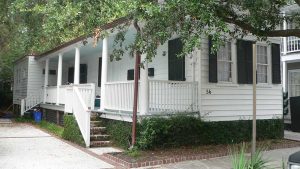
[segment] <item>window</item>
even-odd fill
[[[257,83],[267,83],[268,81],[268,57],[267,46],[257,45]]]
[[[231,42],[226,42],[224,46],[221,46],[217,54],[217,59],[218,75],[218,82],[232,82],[232,64],[231,47]]]

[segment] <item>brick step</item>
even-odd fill
[[[92,120],[94,121],[90,121],[91,125],[91,127],[101,127],[100,124],[101,126],[101,121],[96,121]]]
[[[90,120],[93,121],[97,121],[98,120],[98,116],[90,116]]]
[[[91,141],[109,141],[110,136],[108,135],[97,134],[95,135],[91,135],[90,137]]]
[[[105,134],[106,130],[106,127],[91,127],[90,134],[91,132],[91,135],[101,134]]]
[[[111,145],[111,142],[109,141],[92,141],[91,140],[90,147],[106,147]]]

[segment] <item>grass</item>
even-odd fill
[[[43,120],[44,121],[42,121],[39,123],[37,123],[38,126],[44,129],[45,129],[50,132],[62,138],[62,133],[63,135],[64,128],[60,126],[53,123],[48,122]]]
[[[48,122],[44,120],[43,119],[40,123],[36,123],[33,119],[29,118],[25,118],[19,117],[15,119],[15,122],[26,123],[30,123],[41,128],[42,128],[59,137],[62,138],[62,133],[63,135],[64,128],[60,126],[53,123]]]

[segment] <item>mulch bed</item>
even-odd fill
[[[197,160],[213,158],[219,157],[226,156],[230,155],[230,151],[235,145],[210,145],[206,146],[197,146],[176,148],[162,149],[153,150],[149,151],[143,151],[139,152],[139,157],[133,157],[129,156],[126,152],[116,153],[112,153],[104,154],[103,157],[110,162],[117,163],[121,166],[127,168],[132,168],[152,166],[190,160]],[[284,148],[289,148],[296,147],[300,146],[300,142],[289,140],[273,140],[261,141],[257,142],[258,147],[260,147],[266,150],[270,150]],[[246,143],[247,147],[251,148],[250,147],[250,143]]]

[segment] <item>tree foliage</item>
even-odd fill
[[[267,40],[267,37],[296,36],[300,36],[299,22],[300,18],[297,11],[289,13],[284,16],[281,9],[291,3],[300,4],[300,0],[214,0],[106,0],[0,0],[0,65],[1,73],[0,78],[7,78],[11,77],[12,68],[12,60],[30,53],[41,53],[54,47],[62,43],[82,35],[89,35],[93,33],[101,36],[106,35],[106,32],[98,27],[121,17],[126,17],[126,22],[118,27],[119,33],[116,35],[114,52],[112,54],[112,58],[117,60],[121,58],[125,50],[138,51],[142,53],[147,53],[147,59],[150,60],[155,56],[158,45],[164,43],[172,36],[177,35],[181,37],[184,44],[184,54],[189,53],[194,49],[200,47],[201,37],[211,35],[216,48],[223,43],[224,38],[233,37],[242,37],[248,34],[252,34],[256,36],[258,40]],[[126,46],[123,44],[125,33],[134,20],[141,31],[137,35],[134,42]],[[279,30],[278,27],[282,23],[284,19],[296,23],[295,28],[288,30]]]

